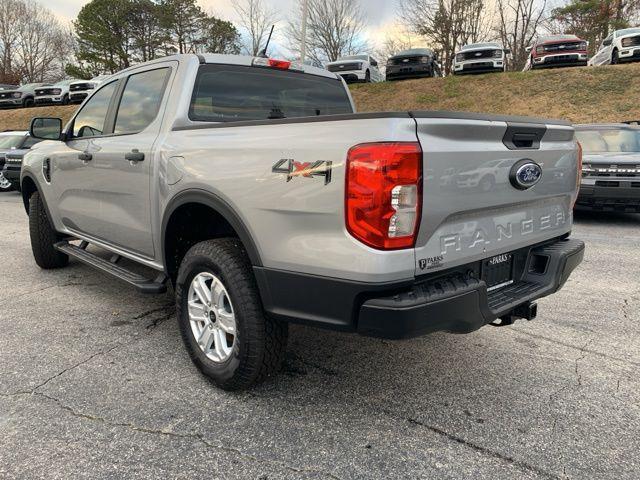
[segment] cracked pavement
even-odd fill
[[[640,479],[640,254],[640,215],[578,215],[573,235],[588,242],[585,261],[561,292],[540,302],[539,319],[502,328],[486,327],[468,336],[439,334],[404,342],[385,341],[292,326],[286,363],[282,375],[252,391],[233,395],[215,389],[195,370],[183,348],[174,316],[171,294],[147,297],[78,263],[57,271],[40,271],[32,261],[25,214],[17,193],[0,195],[2,261],[0,291],[0,478],[168,478],[259,479],[440,478],[509,479],[564,478]]]

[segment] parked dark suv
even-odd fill
[[[400,79],[441,76],[441,70],[437,56],[431,49],[411,49],[400,52],[388,59],[386,67],[386,81]]]
[[[584,152],[581,185],[576,208],[603,211],[640,212],[640,127],[622,124],[602,124],[600,125],[576,125],[576,137],[581,144]]]

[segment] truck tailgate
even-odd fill
[[[512,122],[508,120],[484,119],[479,116],[467,118],[439,118],[424,114],[414,113],[418,137],[424,153],[422,218],[416,245],[416,275],[447,269],[478,260],[485,259],[566,234],[571,230],[573,204],[577,190],[578,161],[573,128],[568,124]],[[523,164],[529,159],[542,167],[542,176],[538,183],[526,190],[513,178],[519,166]]]

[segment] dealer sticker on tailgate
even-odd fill
[[[482,279],[487,285],[488,291],[493,291],[511,284],[513,283],[513,254],[509,253],[492,257],[483,261],[482,268]]]

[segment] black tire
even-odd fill
[[[612,56],[611,63],[612,65],[616,65],[619,64],[619,56],[618,51],[617,49],[613,51]]]
[[[69,96],[65,94],[63,97],[62,101],[62,105],[68,105],[70,103],[69,98]]]
[[[34,106],[35,104],[35,102],[33,98],[26,98],[23,102],[23,107],[26,108],[30,108]]]
[[[365,83],[371,83],[371,74],[369,70],[367,70],[365,74],[364,84]]]
[[[178,322],[182,337],[190,357],[199,370],[220,388],[230,391],[247,389],[262,381],[279,370],[285,353],[288,334],[288,324],[267,317],[264,312],[252,268],[247,255],[240,241],[234,238],[225,238],[201,242],[190,249],[181,263],[175,287]],[[210,273],[220,279],[227,291],[234,309],[237,335],[235,337],[230,357],[225,362],[216,362],[207,357],[199,346],[190,326],[188,305],[189,290],[192,280],[200,273]]]
[[[65,267],[68,263],[68,256],[60,252],[54,248],[55,243],[59,242],[62,238],[54,229],[50,222],[43,202],[40,196],[39,192],[34,192],[30,198],[29,203],[29,227],[32,250],[36,264],[43,269],[53,269]]]

